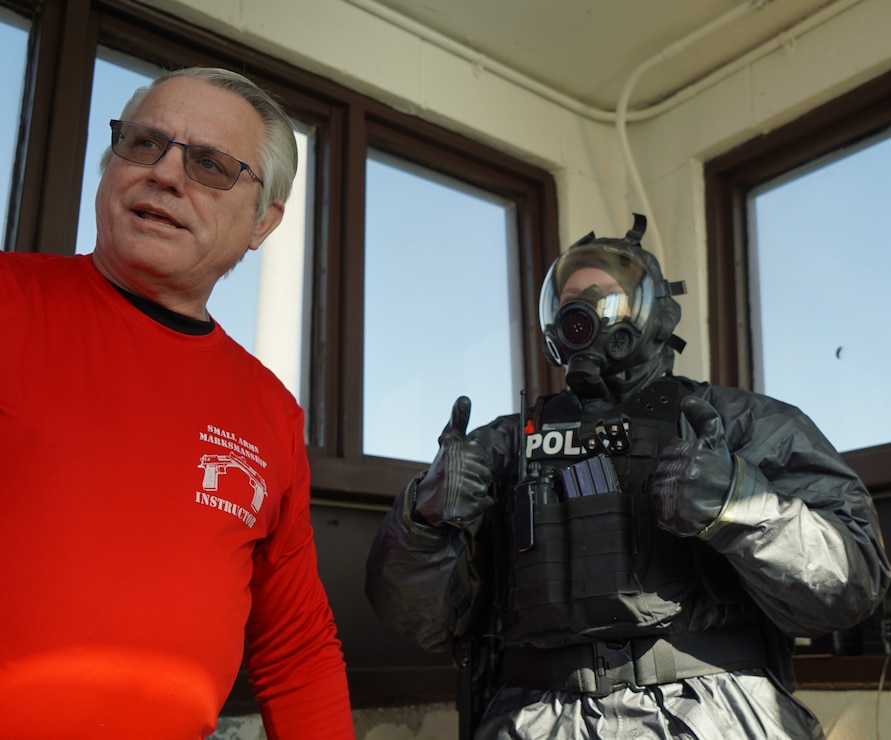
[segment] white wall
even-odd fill
[[[642,202],[625,171],[616,131],[610,124],[595,122],[519,87],[342,0],[154,0],[150,4],[387,102],[395,107],[471,136],[553,172],[558,189],[560,239],[564,248],[591,229],[604,236],[622,235],[630,226],[630,211],[642,209]],[[654,119],[630,124],[628,137],[664,250],[663,265],[666,278],[687,280],[689,294],[681,299],[684,317],[678,331],[689,343],[675,370],[693,377],[707,378],[708,356],[706,244],[702,166],[706,160],[756,135],[772,129],[891,68],[891,47],[886,38],[891,25],[891,3],[886,0],[841,0],[830,5],[811,26],[789,34],[777,48],[752,55],[745,64]],[[834,740],[874,737],[875,694],[868,692],[808,693],[802,696],[817,711]],[[407,727],[405,737],[420,737],[421,729]],[[887,701],[881,714],[885,725],[890,721]]]

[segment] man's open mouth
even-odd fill
[[[149,210],[136,210],[135,213],[141,218],[163,225],[169,226],[173,228],[181,228],[180,225],[164,214]]]

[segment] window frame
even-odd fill
[[[369,149],[377,149],[460,180],[513,201],[517,207],[517,238],[519,251],[521,308],[523,316],[523,357],[526,388],[531,396],[560,388],[560,381],[540,350],[537,304],[538,291],[548,266],[559,255],[556,228],[556,195],[552,178],[537,176],[536,170],[486,146],[423,121],[395,116],[388,108],[369,100],[363,110],[353,109],[353,116],[363,115],[365,134],[353,147],[355,153],[347,168],[346,180],[351,181],[352,209],[358,216],[344,226],[343,251],[335,257],[340,264],[322,267],[328,274],[342,273],[341,283],[327,286],[330,291],[342,290],[341,315],[319,316],[323,325],[316,328],[329,348],[340,338],[341,372],[337,378],[314,367],[316,377],[325,377],[325,389],[310,402],[339,410],[334,419],[321,408],[311,407],[312,430],[309,453],[315,487],[324,497],[386,504],[424,465],[419,463],[371,456],[362,452],[361,424],[362,392],[364,277],[363,273],[364,243],[365,160]],[[355,269],[340,271],[341,264],[349,264]]]
[[[752,389],[753,380],[748,277],[748,195],[754,188],[796,168],[870,138],[891,127],[891,73],[887,73],[816,108],[793,121],[743,143],[704,164],[704,183],[706,196],[709,328],[711,380],[716,384]],[[877,688],[883,656],[838,656],[801,656],[794,659],[800,689],[849,689]],[[891,536],[891,442],[842,453],[845,460],[856,471],[873,496],[888,541]]]
[[[712,383],[752,389],[752,359],[748,303],[747,196],[753,188],[802,165],[876,135],[891,126],[891,72],[819,107],[788,124],[749,141],[707,162],[704,168],[706,197],[707,245],[709,276],[709,332]],[[845,459],[858,473],[875,496],[891,495],[891,446],[891,442],[844,453]]]

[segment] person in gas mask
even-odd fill
[[[471,400],[459,397],[439,440],[441,448],[429,469],[415,477],[394,502],[373,542],[367,563],[366,592],[379,617],[429,650],[455,647],[459,672],[469,680],[459,692],[462,737],[489,740],[513,738],[576,740],[587,738],[823,738],[816,716],[792,696],[791,639],[849,628],[867,618],[878,606],[889,584],[889,568],[872,499],[862,483],[812,422],[796,408],[763,395],[672,375],[674,355],[684,344],[673,332],[682,313],[674,297],[684,285],[665,281],[656,258],[639,245],[647,222],[636,214],[633,228],[622,239],[583,237],[555,261],[545,278],[539,302],[545,352],[552,363],[565,367],[568,388],[467,433]]]

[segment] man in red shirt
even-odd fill
[[[248,643],[248,667],[269,739],[354,738],[342,651],[317,567],[309,510],[309,472],[303,436],[303,411],[274,375],[224,333],[205,309],[214,284],[279,225],[297,166],[293,131],[282,109],[246,77],[224,70],[192,67],[167,74],[137,92],[111,127],[112,138],[96,200],[97,244],[90,256],[0,253],[0,459],[2,463],[0,546],[6,596],[0,609],[0,711],[7,736],[20,738],[196,740],[211,735]]]

